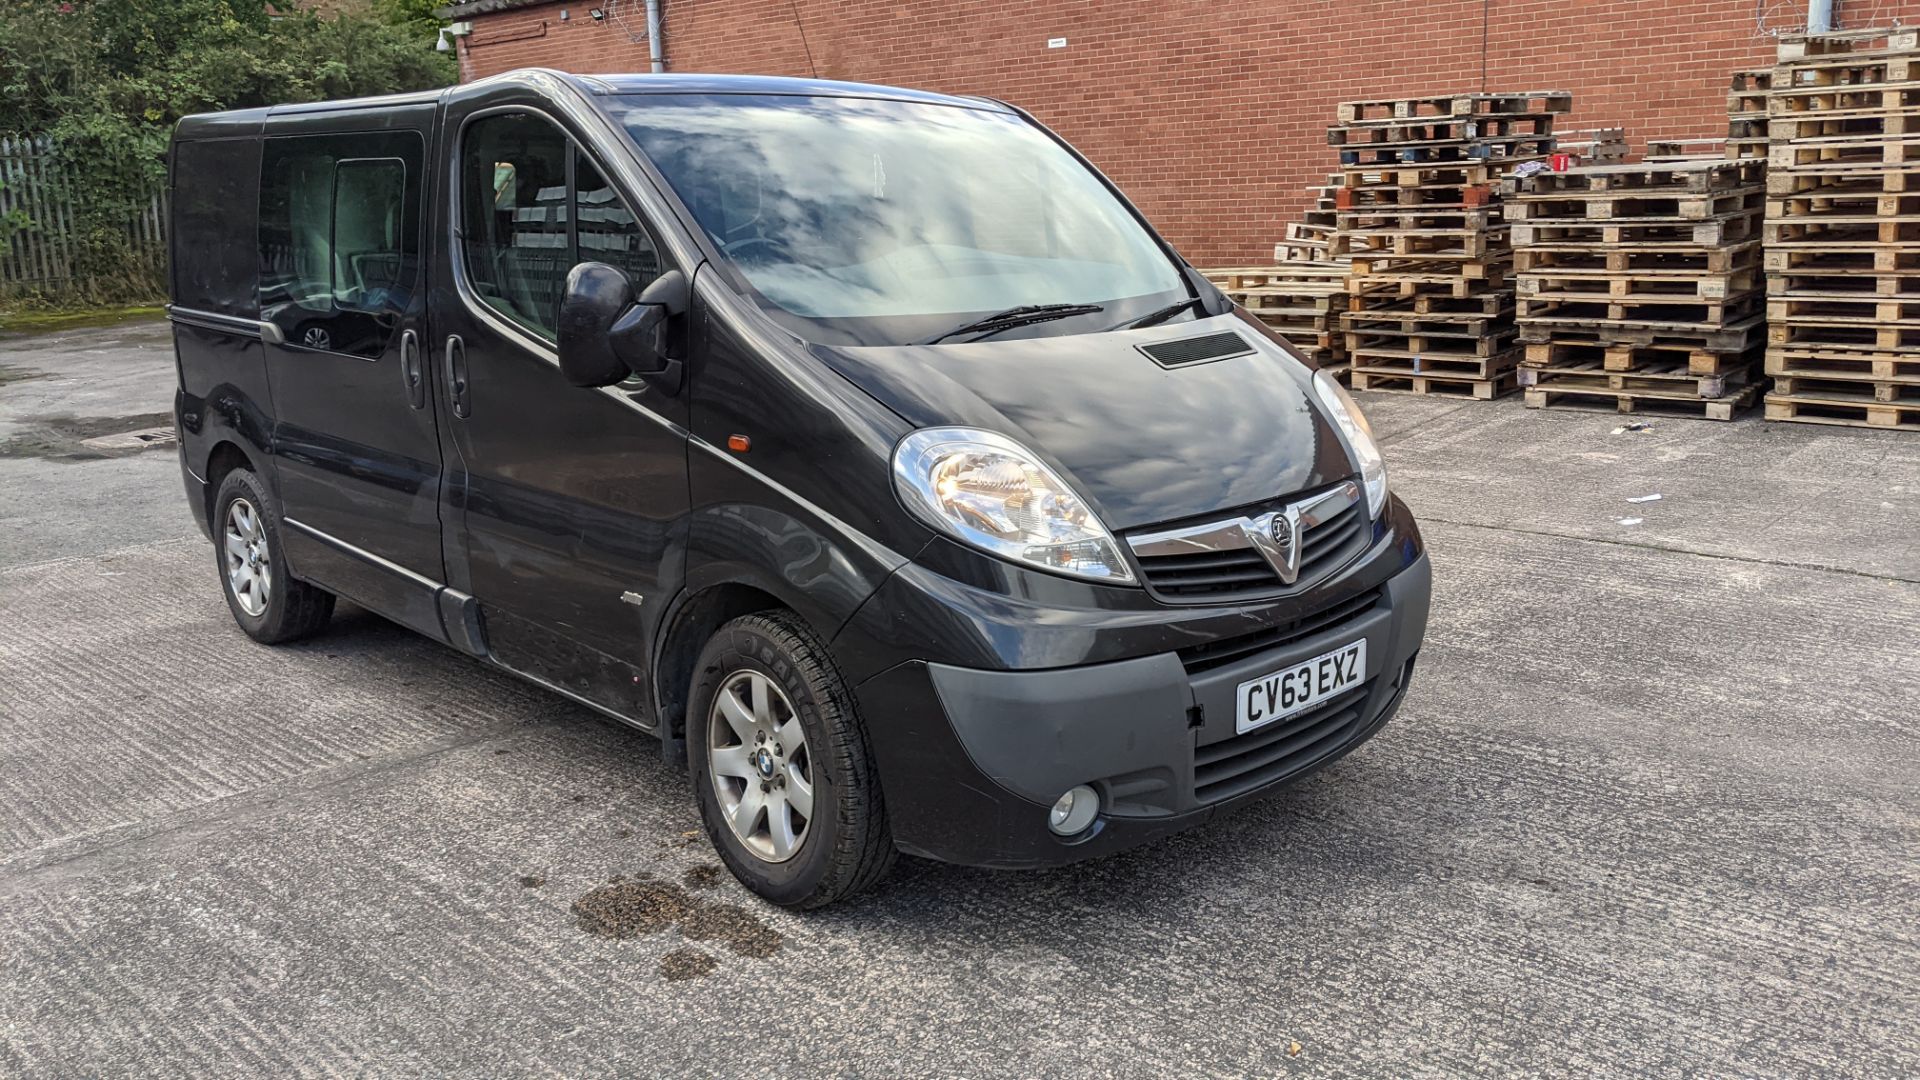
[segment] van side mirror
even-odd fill
[[[574,266],[568,275],[558,317],[558,351],[560,371],[572,386],[601,387],[621,382],[630,376],[642,376],[668,393],[677,392],[682,374],[681,360],[668,356],[668,321],[686,310],[690,292],[685,275],[676,269],[658,277],[636,298],[628,275],[606,263],[586,262]]]

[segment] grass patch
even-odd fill
[[[164,306],[136,306],[97,308],[61,311],[48,310],[0,311],[0,331],[26,333],[112,325],[130,320],[155,318],[164,315]]]

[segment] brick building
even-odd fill
[[[998,97],[1020,104],[1068,138],[1121,185],[1177,247],[1197,264],[1262,261],[1336,158],[1323,134],[1338,100],[1478,89],[1569,89],[1577,96],[1565,127],[1624,125],[1637,149],[1647,138],[1724,136],[1727,84],[1732,70],[1769,63],[1774,50],[1763,17],[1792,18],[1795,0],[1502,0],[1158,0],[1018,0],[996,5],[950,2],[888,3],[834,0],[662,0],[667,71],[809,75]],[[473,79],[527,65],[581,72],[646,71],[648,61],[643,0],[475,0],[448,11],[473,26],[458,48],[463,78]],[[1846,0],[1836,5],[1842,25],[1920,20],[1920,0]]]

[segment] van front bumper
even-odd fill
[[[1431,566],[1423,552],[1391,576],[1324,606],[1344,613],[1329,625],[1303,617],[1304,634],[1212,667],[1174,651],[1109,662],[1034,670],[992,670],[910,660],[870,676],[858,687],[897,845],[909,853],[972,866],[1027,868],[1062,864],[1121,850],[1192,827],[1324,768],[1373,735],[1391,718],[1406,693],[1427,620],[1431,588]],[[1365,681],[1305,713],[1236,735],[1237,687],[1363,637],[1367,640]],[[1047,810],[1066,790],[1091,784],[1101,795],[1101,812],[1091,827],[1075,837],[1058,837],[1047,826]]]

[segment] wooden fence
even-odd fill
[[[25,219],[21,227],[9,230],[0,225],[0,293],[25,290],[55,291],[77,284],[74,265],[76,251],[73,208],[59,188],[58,165],[45,138],[0,136],[0,221]],[[167,219],[165,193],[157,190],[143,210],[127,223],[130,250],[135,262],[164,265],[166,246],[164,228]]]

